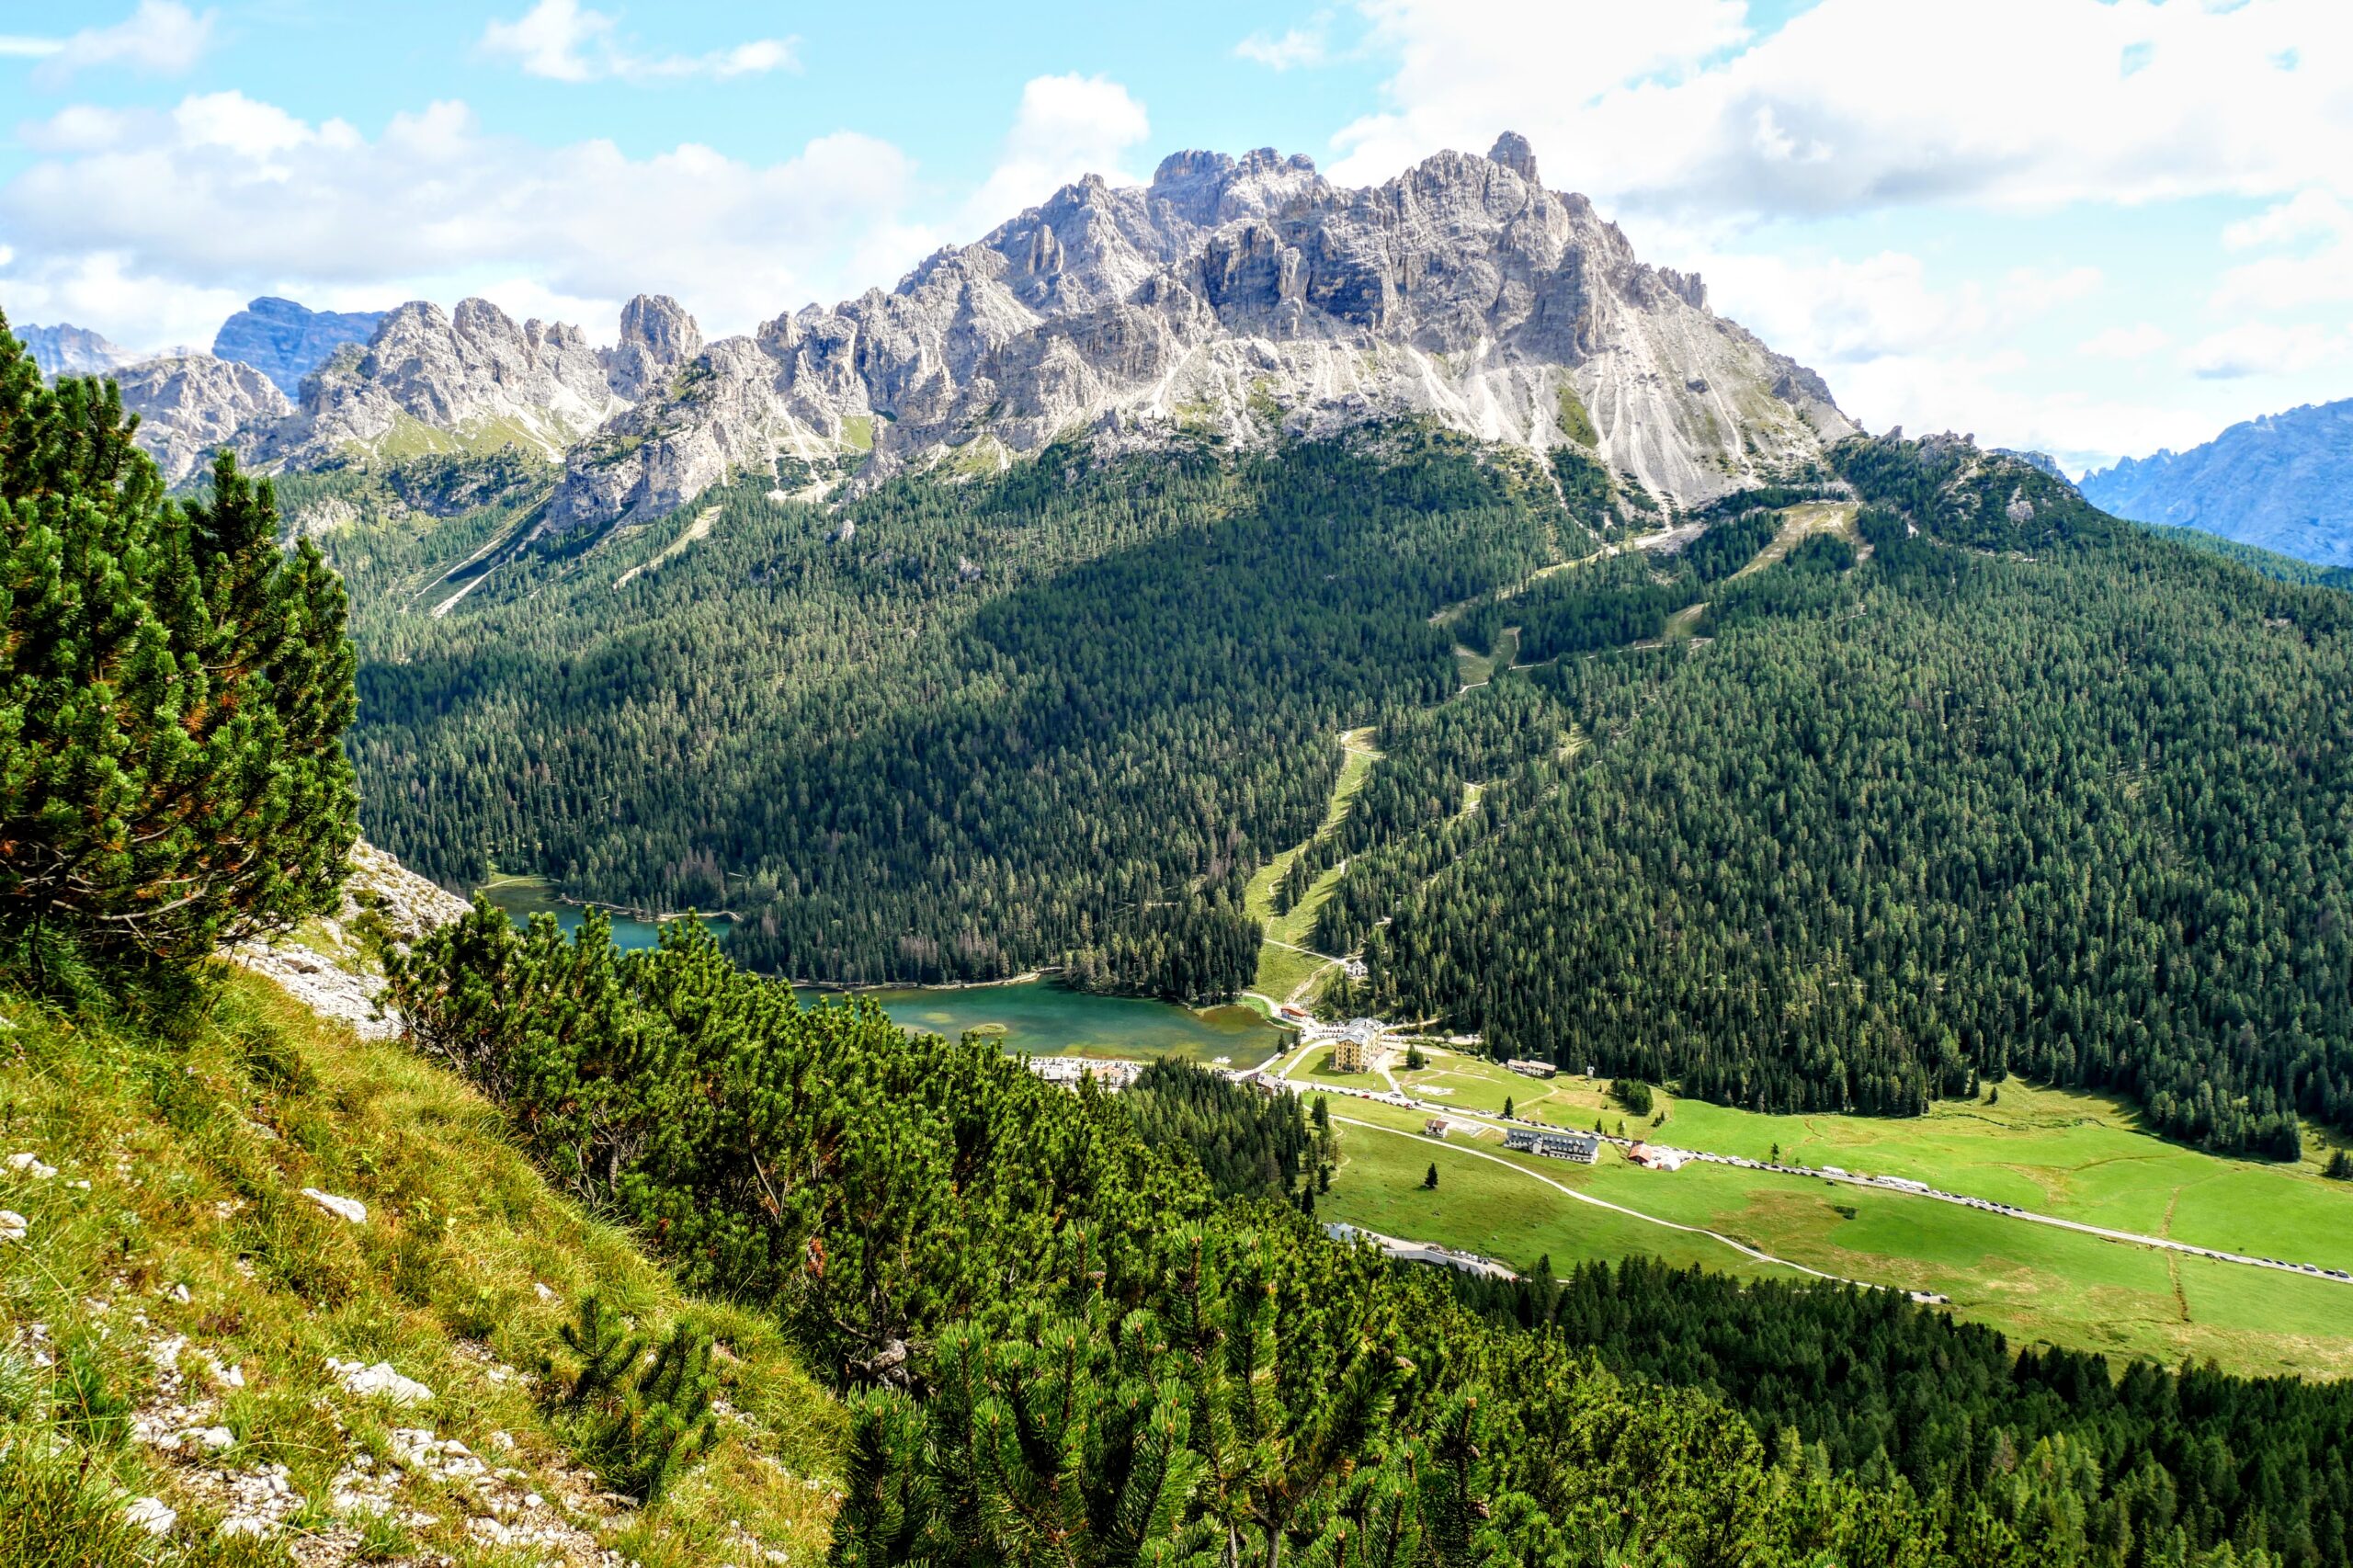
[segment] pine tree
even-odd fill
[[[2344,1148],[2337,1148],[2333,1153],[2325,1169],[2325,1174],[2327,1177],[2337,1180],[2353,1181],[2353,1157]]]
[[[1422,1184],[1424,1189],[1435,1189],[1438,1184],[1438,1172],[1433,1161],[1429,1165]]]
[[[1507,1095],[1503,1106],[1501,1114],[1504,1119],[1513,1119],[1515,1112],[1515,1103],[1513,1097]]]
[[[19,941],[62,933],[93,949],[187,958],[331,906],[357,832],[356,792],[340,739],[354,712],[353,664],[342,585],[308,540],[283,551],[270,487],[248,483],[224,452],[213,467],[208,500],[169,501],[111,382],[69,378],[50,388],[0,318],[0,579],[7,631],[0,649],[0,919]]]

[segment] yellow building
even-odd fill
[[[1361,1039],[1343,1035],[1334,1040],[1332,1060],[1333,1071],[1353,1074],[1369,1071],[1369,1054],[1367,1042]]]

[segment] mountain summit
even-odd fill
[[[1376,187],[1334,186],[1303,156],[1177,152],[1141,187],[1082,178],[970,245],[936,252],[891,290],[776,317],[753,335],[710,344],[674,387],[644,400],[574,449],[549,517],[557,531],[669,511],[733,471],[771,469],[781,483],[824,477],[871,451],[873,472],[938,463],[985,472],[1075,433],[1118,448],[1205,433],[1244,444],[1400,415],[1420,414],[1483,437],[1536,447],[1575,445],[1658,497],[1691,505],[1805,465],[1854,427],[1818,377],[1709,310],[1699,278],[1638,261],[1623,234],[1584,198],[1542,187],[1528,141],[1506,132],[1485,157],[1442,152]]]
[[[487,300],[407,303],[379,317],[317,313],[263,298],[224,325],[216,351],[282,388],[299,377],[295,407],[188,357],[124,392],[134,408],[170,422],[149,436],[177,478],[200,464],[199,443],[229,440],[267,469],[303,469],[356,453],[384,456],[517,447],[563,466],[540,528],[551,535],[664,515],[732,475],[758,474],[799,493],[859,472],[861,483],[909,469],[985,474],[1070,437],[1115,452],[1208,437],[1242,448],[1415,415],[1489,441],[1575,451],[1609,471],[1625,492],[1687,507],[1815,468],[1827,444],[1856,432],[1820,377],[1710,310],[1699,277],[1646,264],[1585,197],[1546,189],[1528,140],[1506,131],[1484,157],[1447,151],[1370,188],[1334,185],[1304,155],[1176,152],[1141,187],[1085,176],[971,244],[937,251],[888,290],[775,316],[754,333],[709,342],[676,301],[642,294],[624,309],[616,347],[593,348],[576,325],[515,320]]]

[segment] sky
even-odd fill
[[[1306,153],[1334,179],[1371,185],[1442,148],[1483,152],[1507,128],[1531,139],[1546,185],[1587,193],[1648,260],[1704,274],[1713,307],[1824,374],[1843,406],[1871,428],[1950,429],[2054,454],[2071,470],[2204,440],[2236,420],[2353,394],[2353,3],[2343,0],[1266,0],[867,7],[711,0],[406,0],[397,7],[295,0],[0,0],[0,308],[16,323],[83,324],[138,350],[208,345],[223,316],[265,292],[334,310],[485,294],[517,315],[563,318],[610,342],[621,301],[640,291],[676,294],[714,336],[892,283],[940,244],[968,242],[1083,173],[1139,181],[1178,148]]]

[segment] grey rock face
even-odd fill
[[[176,483],[207,466],[220,448],[237,446],[240,432],[257,424],[280,418],[291,410],[287,398],[268,378],[251,366],[200,355],[183,355],[150,360],[114,372],[125,407],[142,417],[133,440],[157,460],[168,483]]]
[[[94,331],[67,324],[46,326],[28,324],[12,325],[10,330],[27,348],[44,377],[101,375],[134,362],[138,357]]]
[[[2074,483],[2066,475],[2056,460],[2048,453],[2039,450],[1996,448],[1992,450],[1997,455],[2011,457],[2072,487]]]
[[[217,333],[211,350],[217,358],[244,362],[260,370],[290,396],[298,393],[301,379],[325,361],[342,345],[368,342],[387,313],[382,312],[314,312],[290,300],[262,296],[228,318]]]
[[[1540,185],[1533,150],[1526,138],[1516,132],[1506,131],[1500,135],[1488,154],[1490,160],[1510,169],[1530,186]]]
[[[437,450],[486,450],[511,444],[552,458],[623,405],[608,385],[604,366],[576,326],[529,320],[519,324],[492,302],[475,297],[447,312],[435,303],[413,301],[388,313],[365,346],[346,345],[302,381],[300,406],[294,416],[256,438],[256,456],[268,465],[301,466],[354,449],[393,455]]]
[[[1333,187],[1303,157],[1177,153],[1141,188],[1084,178],[970,245],[935,253],[891,290],[776,318],[753,335],[711,344],[674,385],[618,415],[571,453],[546,525],[556,531],[668,511],[733,472],[767,469],[796,483],[873,451],[860,483],[913,465],[983,472],[1074,432],[1113,450],[1206,433],[1245,444],[1417,414],[1489,439],[1541,448],[1573,441],[1654,494],[1688,505],[1788,472],[1854,429],[1819,377],[1708,310],[1700,278],[1644,265],[1584,198],[1544,190],[1526,140],[1507,132],[1485,159],[1448,152],[1366,190]]]
[[[2167,449],[2086,475],[2078,486],[2087,500],[2118,516],[2143,522],[2186,526],[2326,565],[2353,565],[2353,400],[2302,407],[2233,426],[2209,443],[2177,454]]]
[[[665,385],[674,372],[699,354],[703,340],[697,323],[674,298],[641,294],[632,299],[621,312],[620,344],[599,355],[611,390],[617,397],[634,403],[649,392]]]

